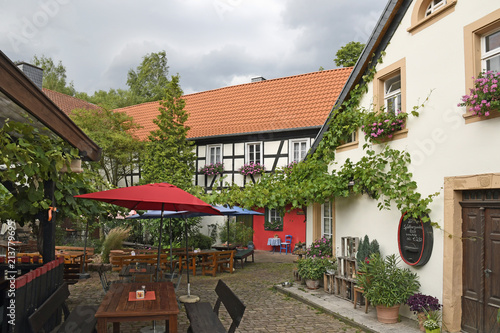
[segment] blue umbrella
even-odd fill
[[[248,210],[237,206],[233,206],[229,208],[227,208],[223,206],[212,206],[215,208],[219,210],[220,210],[223,215],[233,216],[244,215],[264,215],[264,213],[256,212],[258,211]],[[229,209],[234,211],[234,212],[226,214],[227,213],[224,213],[223,209]]]

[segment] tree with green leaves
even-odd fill
[[[100,106],[103,108],[111,110],[124,107],[133,105],[138,104],[138,98],[132,94],[129,90],[119,89],[109,89],[109,91],[101,90],[97,91],[96,90],[92,96],[88,96],[85,92],[79,92],[75,94],[75,97],[85,100],[89,102]]]
[[[43,55],[40,58],[35,55],[33,58],[32,63],[37,66],[43,69],[43,88],[45,88],[62,93],[70,96],[74,96],[76,92],[72,81],[69,83],[66,82],[66,69],[63,65],[61,61],[56,65],[52,59]]]
[[[336,58],[334,60],[337,66],[350,67],[355,65],[359,57],[365,46],[365,44],[359,42],[355,42],[351,41],[339,49],[336,54]]]
[[[101,158],[99,162],[90,162],[89,165],[96,178],[103,177],[106,182],[116,187],[127,175],[132,173],[140,160],[140,155],[143,150],[144,143],[134,136],[134,130],[139,129],[141,126],[134,122],[132,117],[124,113],[103,109],[94,110],[80,109],[75,109],[70,116],[73,121],[95,142],[103,149]]]
[[[143,57],[142,63],[138,66],[136,70],[130,69],[127,78],[127,84],[130,88],[130,92],[138,99],[136,103],[141,103],[161,100],[164,96],[164,90],[169,81],[167,76],[168,72],[167,60],[165,51],[159,51],[161,52],[148,54]]]
[[[158,126],[158,130],[152,131],[150,135],[146,150],[144,161],[142,165],[142,183],[168,182],[186,190],[192,188],[192,181],[195,171],[195,166],[196,154],[194,153],[193,142],[187,140],[187,134],[190,128],[184,125],[188,118],[188,113],[184,110],[185,102],[181,97],[183,93],[179,85],[179,76],[172,76],[170,81],[165,87],[165,95],[159,106],[160,115],[152,121]]]

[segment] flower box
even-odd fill
[[[472,115],[483,116],[487,117],[490,116],[491,112],[500,109],[500,90],[498,89],[498,85],[500,78],[500,73],[491,71],[479,73],[478,78],[474,78],[474,88],[470,88],[470,94],[462,96],[462,102],[457,105],[460,106],[465,106]]]
[[[263,174],[265,171],[265,166],[260,164],[261,163],[256,163],[250,162],[252,163],[244,164],[239,170],[239,171],[242,175],[246,176]]]
[[[200,167],[199,173],[204,174],[207,176],[211,176],[222,175],[224,171],[224,166],[222,163],[218,162],[217,163],[209,164],[206,165],[201,168]]]

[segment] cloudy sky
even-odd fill
[[[31,61],[34,55],[50,57],[66,66],[68,81],[73,81],[76,90],[91,94],[99,89],[126,88],[127,70],[136,68],[146,54],[166,50],[170,75],[179,73],[185,94],[250,82],[252,77],[261,76],[270,79],[317,71],[320,67],[331,69],[336,67],[333,60],[338,49],[350,41],[366,42],[388,0],[155,0],[132,1],[128,0],[0,0],[0,49],[13,61]]]

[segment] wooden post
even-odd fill
[[[55,259],[55,229],[56,221],[55,223],[56,212],[52,210],[52,218],[50,222],[49,217],[48,211],[42,211],[40,214],[40,228],[42,232],[43,242],[42,249],[42,253],[44,264]],[[54,181],[50,180],[46,180],[44,183],[44,189],[45,197],[52,201],[52,207],[55,207],[55,201],[54,197],[55,185]]]

